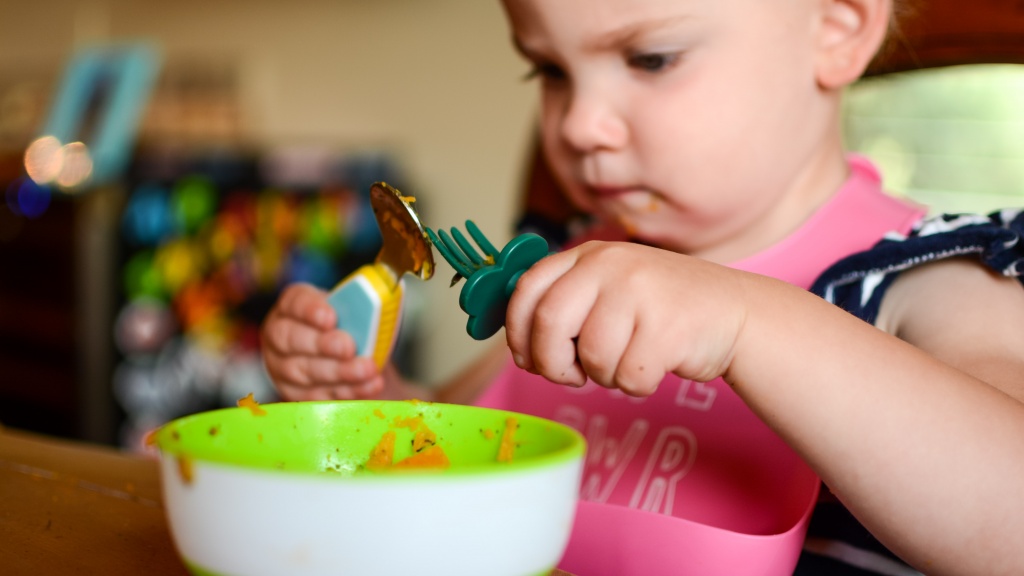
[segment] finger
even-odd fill
[[[624,350],[613,379],[614,385],[628,395],[639,397],[645,397],[653,394],[664,377],[666,372],[664,366],[658,364],[659,351],[655,343],[665,336],[648,333],[643,327],[638,326],[633,337]]]
[[[616,307],[608,297],[600,297],[583,323],[576,345],[577,357],[584,371],[591,380],[604,387],[611,388],[617,387],[616,380],[617,369],[630,341],[633,337],[635,324],[633,315],[628,313],[620,306]]]
[[[296,283],[285,288],[280,297],[275,311],[282,316],[295,319],[307,324],[323,329],[333,328],[336,324],[336,315],[333,309],[327,301],[327,293],[312,285],[304,283]]]
[[[593,275],[580,272],[579,268],[575,268],[562,276],[548,288],[537,303],[534,313],[530,347],[533,364],[537,371],[553,382],[578,386],[586,384],[587,375],[578,358],[577,339],[586,320],[592,314],[598,291],[597,283],[593,281]]]
[[[315,327],[280,316],[269,318],[260,334],[265,348],[283,356],[300,355],[320,355],[333,357],[339,359],[347,359],[353,357],[356,351],[355,343],[349,334],[338,330]]]
[[[284,400],[291,401],[312,401],[331,400],[330,388],[326,387],[315,387],[299,385],[293,383],[283,382],[278,382],[278,390]]]
[[[320,337],[324,334],[323,330],[294,320],[290,318],[275,315],[268,318],[261,331],[261,338],[264,349],[268,349],[278,354],[285,355],[301,354],[308,355],[318,354],[320,349]]]
[[[371,398],[377,396],[383,388],[384,384],[384,380],[382,375],[378,375],[364,382],[356,384],[349,384],[329,387],[329,394],[331,398],[338,400],[350,400]]]
[[[376,366],[371,358],[359,357],[344,361],[314,356],[294,356],[283,359],[275,364],[277,374],[280,380],[304,386],[326,386],[342,384],[360,384],[377,374]]]
[[[383,375],[380,375],[364,383],[354,387],[356,398],[374,398],[381,394],[385,385],[385,379]]]
[[[576,261],[577,253],[575,249],[549,256],[536,263],[521,276],[511,297],[506,312],[506,339],[517,366],[532,371],[534,364],[531,354],[531,343],[535,309],[541,298],[555,281],[572,268]]]

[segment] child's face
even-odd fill
[[[721,259],[743,256],[766,242],[764,228],[790,227],[799,222],[781,223],[823,197],[808,186],[816,185],[813,167],[824,149],[823,140],[838,135],[834,102],[817,87],[814,74],[815,0],[504,0],[518,48],[533,65],[542,87],[542,130],[546,155],[561,184],[579,208],[618,221],[638,238],[671,249]]]

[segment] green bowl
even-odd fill
[[[337,401],[284,403],[226,409],[196,414],[166,424],[153,437],[161,453],[161,474],[170,527],[180,554],[194,574],[241,575],[459,575],[525,576],[548,573],[557,563],[567,544],[575,509],[585,444],[579,433],[562,424],[522,414],[475,407],[421,402]],[[415,455],[443,453],[449,465],[417,467],[374,466],[370,455],[381,450],[383,437],[394,436],[391,464],[415,462]],[[504,444],[511,460],[498,458]]]

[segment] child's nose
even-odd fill
[[[581,152],[587,152],[599,149],[618,149],[626,144],[628,135],[626,118],[618,112],[613,100],[601,90],[593,90],[577,90],[565,105],[561,125],[562,136],[571,147]]]

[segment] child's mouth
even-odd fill
[[[588,188],[593,195],[597,197],[608,198],[626,195],[637,192],[645,192],[642,188],[630,186],[613,186],[600,185],[596,186],[588,186]]]

